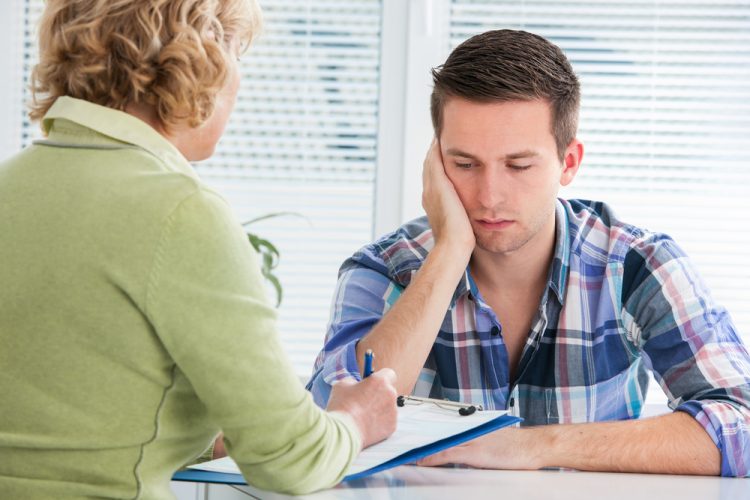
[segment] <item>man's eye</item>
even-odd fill
[[[468,169],[472,167],[472,163],[466,163],[456,162],[456,166],[459,168],[464,169]]]
[[[521,171],[529,169],[532,166],[530,165],[509,165],[510,168],[514,170]]]

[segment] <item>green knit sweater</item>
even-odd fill
[[[58,99],[42,122],[48,138],[0,164],[0,429],[0,498],[170,498],[169,481],[174,471],[202,453],[221,429],[228,449],[250,483],[264,489],[301,493],[331,486],[341,478],[361,446],[359,433],[350,418],[321,411],[296,378],[275,331],[275,311],[268,305],[257,259],[225,201],[199,181],[191,166],[169,142],[143,122],[123,112],[67,97]]]

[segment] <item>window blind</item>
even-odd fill
[[[561,195],[609,202],[624,221],[673,236],[693,260],[718,301],[727,307],[745,341],[750,343],[750,266],[750,147],[750,1],[727,0],[720,3],[705,1],[654,1],[650,0],[581,2],[569,1],[451,1],[448,51],[473,34],[500,28],[523,29],[548,38],[565,51],[581,81],[582,99],[579,136],[586,146],[582,168],[572,186]]]
[[[214,157],[196,168],[201,177],[225,196],[244,220],[274,212],[296,212],[305,218],[293,216],[277,217],[249,227],[277,245],[282,256],[278,272],[285,293],[279,313],[279,330],[285,346],[299,375],[309,377],[315,356],[322,346],[338,269],[343,260],[372,238],[375,187],[381,11],[378,0],[274,0],[262,2],[266,30],[243,58],[243,81],[235,111]]]
[[[38,41],[37,30],[38,22],[44,7],[44,0],[24,0],[22,5],[23,13],[22,68],[22,100],[24,104],[31,102],[31,93],[29,89],[31,71],[38,60],[38,50],[37,45]],[[28,110],[25,105],[20,107],[20,115],[18,119],[21,126],[16,130],[20,131],[20,142],[23,148],[30,145],[33,140],[41,138],[42,134],[39,124],[31,124],[28,115]]]
[[[200,177],[228,200],[242,221],[277,212],[293,212],[301,216],[276,217],[248,227],[251,231],[271,241],[282,254],[277,274],[285,291],[278,324],[282,340],[299,376],[309,376],[316,353],[321,349],[338,269],[343,260],[372,239],[378,114],[381,8],[379,0],[263,0],[264,31],[241,60],[243,76],[236,107],[214,157],[195,166]],[[27,16],[25,75],[35,60],[35,25],[44,3],[40,0],[26,0]],[[37,126],[24,121],[22,131],[26,145],[36,133]]]

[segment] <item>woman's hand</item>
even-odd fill
[[[222,458],[228,455],[224,445],[223,438],[223,433],[220,433],[215,440],[214,444],[213,451],[212,459]]]
[[[335,383],[332,388],[327,410],[347,413],[354,419],[361,433],[363,448],[384,440],[396,430],[397,408],[396,403],[397,393],[394,385],[397,379],[395,372],[388,367],[375,372],[358,383],[352,378],[343,379]]]

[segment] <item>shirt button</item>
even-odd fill
[[[500,328],[497,326],[493,326],[491,329],[491,335],[494,336],[498,336],[500,333]]]

